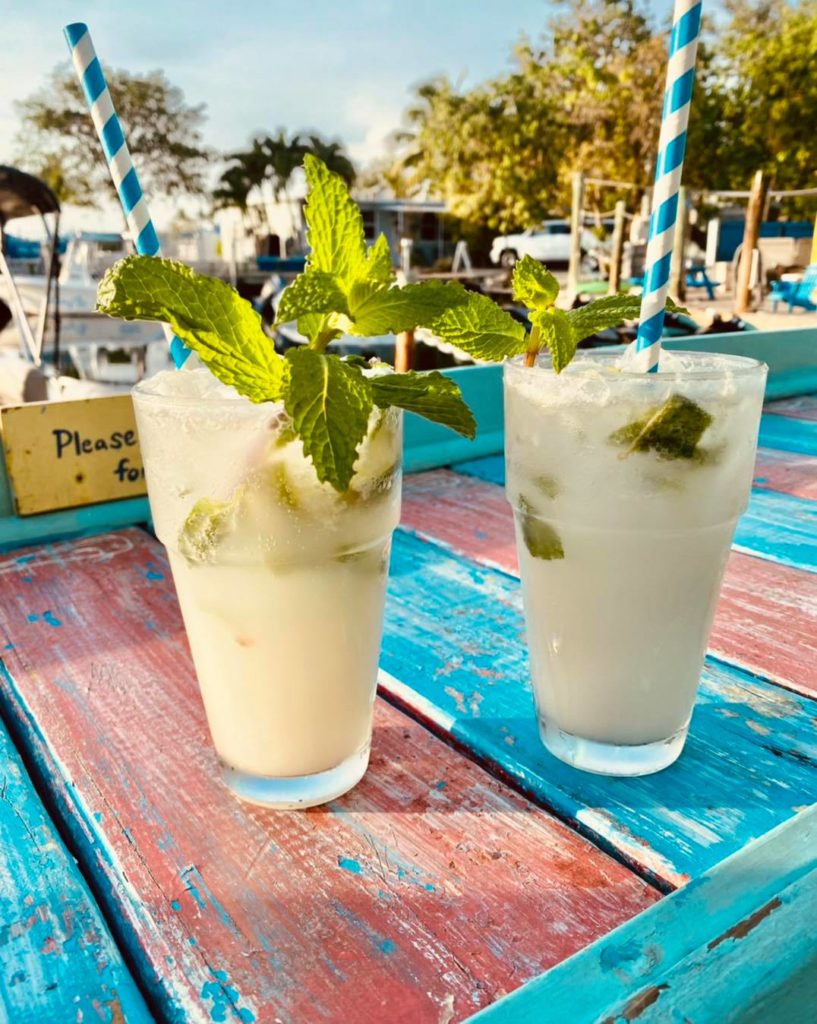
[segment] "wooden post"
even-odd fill
[[[568,274],[568,291],[573,298],[578,290],[581,265],[581,243],[582,213],[584,193],[584,172],[575,172],[572,177],[572,197],[570,226],[571,230],[571,239]]]
[[[398,372],[408,372],[413,368],[414,346],[414,330],[408,330],[397,335],[395,353],[395,370]]]
[[[762,212],[764,205],[766,186],[763,170],[758,170],[754,177],[748,202],[744,235],[736,286],[734,312],[739,315],[748,311],[750,304],[751,274],[753,254],[757,246]]]
[[[622,199],[616,202],[614,217],[614,226],[612,238],[612,247],[608,288],[608,294],[613,295],[617,294],[619,289],[621,276],[621,267],[625,228],[625,203]]]
[[[680,186],[678,196],[678,206],[671,258],[669,289],[670,296],[674,299],[683,300],[686,295],[686,279],[685,256],[687,228],[688,223],[687,192],[686,187]]]

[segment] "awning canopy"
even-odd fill
[[[0,165],[0,228],[4,228],[7,222],[14,219],[38,214],[59,213],[60,208],[59,203],[52,191],[41,181],[34,176],[11,167]]]

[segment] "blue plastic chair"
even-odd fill
[[[772,305],[772,310],[776,313],[779,302],[785,302],[788,306],[788,313],[792,312],[795,306],[800,307],[808,311],[817,311],[817,305],[811,299],[811,295],[817,288],[817,264],[811,264],[806,269],[801,281],[772,281],[772,289],[769,297]]]

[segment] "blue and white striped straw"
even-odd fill
[[[657,372],[675,228],[677,217],[678,197],[686,145],[688,120],[694,79],[696,54],[700,32],[702,0],[676,0],[674,10],[653,196],[639,327],[635,344],[637,356],[636,368],[644,372]]]
[[[84,23],[73,23],[65,27],[64,34],[69,46],[74,67],[82,88],[108,164],[137,253],[148,256],[161,256],[159,242],[107,84],[87,27]],[[178,337],[174,336],[169,326],[163,324],[175,367],[180,368],[191,352]]]

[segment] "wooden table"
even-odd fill
[[[812,1021],[817,1018],[817,808],[817,398],[777,402],[764,416],[755,490],[736,537],[687,747],[679,763],[654,777],[615,780],[579,773],[549,756],[538,739],[530,690],[510,512],[502,494],[502,459],[495,455],[406,477],[403,522],[395,536],[371,768],[358,789],[326,808],[285,814],[236,802],[219,779],[164,551],[146,531],[132,527],[0,554],[0,704],[12,739],[0,728],[6,776],[0,791],[0,1020],[27,1023],[82,1021],[444,1024],[472,1017],[498,1024],[542,1021]]]

